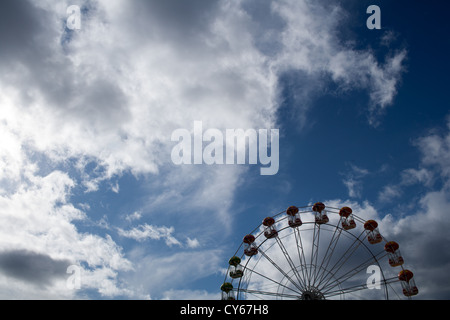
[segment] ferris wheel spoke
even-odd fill
[[[290,256],[288,251],[284,245],[280,237],[276,237],[276,241],[278,244],[290,267],[294,274],[298,282],[302,288],[303,289],[307,288],[306,287],[306,285],[302,279],[293,261]]]
[[[318,286],[322,286],[320,285],[326,286],[336,275],[342,267],[350,258],[359,247],[360,246],[362,242],[360,238],[365,232],[363,231],[342,255],[336,263],[329,269],[333,270],[333,272],[328,274],[316,285]]]
[[[319,272],[316,277],[315,282],[320,283],[323,279],[323,278],[327,273],[327,269],[333,255],[338,242],[340,238],[342,231],[341,227],[340,229],[339,226],[340,222],[341,224],[341,218],[334,230],[333,236],[332,236],[328,245],[326,251],[322,260],[319,268]]]
[[[300,295],[282,293],[276,292],[267,291],[251,289],[242,288],[244,289],[239,289],[240,292],[242,292],[260,297],[258,296],[265,296],[284,297],[287,298],[298,299]]]
[[[313,273],[313,267],[314,265],[314,270],[317,263],[318,250],[319,250],[320,227],[321,226],[316,223],[314,223],[313,239],[312,243],[311,250],[310,262],[311,268],[309,269],[308,282],[309,287],[311,287],[315,271],[315,269]]]
[[[392,281],[388,282],[386,282],[387,285],[400,301],[401,297],[400,296],[397,291],[398,290],[395,290],[392,286],[393,283],[395,283],[399,282],[398,278],[392,278]],[[411,299],[410,297],[407,299]]]
[[[307,272],[306,268],[307,264],[302,241],[300,232],[298,228],[295,228],[294,232],[297,249],[297,253],[298,253],[300,263],[300,267],[302,274],[303,283],[306,285],[306,281],[307,277],[306,276]]]
[[[358,291],[367,289],[367,285],[365,284],[361,284],[363,285],[358,285],[351,287],[343,289],[339,289],[337,290],[324,293],[325,298],[328,298],[343,294],[347,294],[356,292]]]
[[[265,279],[270,281],[279,286],[281,286],[298,294],[301,294],[301,292],[295,290],[291,287],[289,287],[285,285],[280,282],[276,281],[273,279],[269,277],[265,276],[265,275],[247,267],[246,269],[245,267],[245,271],[250,271],[250,272],[255,274]],[[241,290],[240,288],[239,290]]]
[[[332,272],[326,274],[322,279],[317,285],[318,286],[327,286],[333,278],[335,278],[338,273],[340,270],[358,248],[360,244],[358,244],[353,250],[349,251],[347,251],[347,254],[342,256],[341,259],[331,268]],[[345,257],[344,261],[343,259],[342,261],[342,257]]]
[[[352,293],[363,290],[368,289],[367,283],[363,284],[360,284],[345,288],[341,288],[336,290],[323,292],[323,293],[326,299],[327,298],[343,294],[347,294]],[[380,281],[380,285],[385,285],[383,286],[389,285],[394,282],[396,282],[399,280],[396,278],[392,278]],[[379,290],[381,289],[376,289],[374,288],[370,290]]]
[[[267,255],[263,250],[259,249],[259,251],[263,257],[271,263],[282,275],[298,289],[301,291],[303,291],[302,290],[301,286],[290,277],[284,270]]]
[[[376,264],[378,259],[380,259],[386,255],[384,251],[381,251],[381,252],[368,259],[359,265],[347,271],[341,276],[333,279],[334,280],[333,282],[323,286],[320,288],[325,292],[326,292],[334,288],[340,284],[345,282],[349,280],[355,276],[359,274],[364,270],[368,270],[366,269],[371,265]]]

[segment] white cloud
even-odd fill
[[[164,239],[166,244],[169,246],[176,245],[181,246],[181,243],[176,238],[172,236],[174,229],[173,227],[158,227],[146,224],[144,224],[129,230],[125,230],[118,228],[118,234],[124,237],[133,239],[137,241],[142,242],[148,239],[157,240]]]
[[[404,170],[401,174],[401,184],[404,185],[410,185],[419,183],[424,185],[427,186],[431,186],[434,179],[433,178],[433,172],[425,168],[415,169],[412,168]]]
[[[443,132],[430,132],[430,134],[420,138],[416,141],[416,145],[421,152],[422,156],[422,161],[423,165],[439,171],[441,177],[447,180],[450,176],[450,135],[448,131],[450,128],[450,117],[448,117],[447,122],[447,131]],[[428,178],[425,174],[425,172],[420,171],[418,177],[422,179]]]
[[[360,187],[361,183],[360,181],[355,181],[353,178],[349,177],[351,178],[344,179],[343,182],[346,187],[347,187],[348,191],[349,197],[355,198],[356,197],[357,198],[361,196],[360,191],[361,185]]]
[[[350,168],[347,172],[343,174],[346,177],[342,180],[343,184],[347,187],[348,191],[349,197],[354,198],[360,198],[363,187],[362,179],[371,173],[367,169],[359,167],[353,164],[350,164]]]
[[[129,221],[127,222],[132,222],[132,221],[141,219],[142,217],[142,213],[137,211],[133,213],[125,216],[125,220]]]
[[[174,234],[176,228],[172,227],[160,226],[161,227],[145,224],[143,224],[128,230],[117,228],[118,234],[123,237],[133,239],[139,242],[144,242],[148,240],[164,240],[167,246],[171,247],[173,246],[184,247],[188,248],[193,249],[200,247],[200,243],[197,238],[193,238],[187,237],[185,244],[184,244],[172,235]]]
[[[401,196],[402,192],[400,186],[399,186],[387,185],[389,186],[385,186],[380,192],[378,196],[378,200],[382,202],[388,202],[400,196]]]
[[[186,244],[188,248],[198,248],[200,245],[200,243],[196,238],[192,239],[188,237],[186,241]]]
[[[430,188],[435,180],[433,172],[425,168],[415,169],[411,168],[403,170],[400,174],[400,180],[397,184],[385,185],[378,195],[378,200],[384,203],[388,203],[397,198],[401,197],[404,193],[404,189],[410,186],[421,185]]]

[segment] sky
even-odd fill
[[[383,235],[398,242],[420,289],[419,299],[450,299],[449,248],[450,235],[450,109],[447,101],[450,47],[447,13],[450,7],[445,1],[396,1],[220,0],[95,0],[3,0],[0,9],[0,299],[220,299],[220,289],[229,260],[241,243],[243,236],[255,229],[265,217],[281,212],[291,205],[303,206],[319,201],[353,208],[355,214],[378,220]],[[171,156],[178,140],[173,141],[172,134],[179,128],[195,135],[194,122],[223,133],[228,129],[279,130],[279,167],[275,175],[261,175],[262,160],[256,164],[176,164]],[[381,29],[369,29],[366,23],[370,4],[380,6]],[[76,287],[68,285],[75,269],[79,278]],[[67,10],[72,5],[80,8],[79,15]]]

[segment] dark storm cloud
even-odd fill
[[[41,32],[45,26],[37,16],[44,12],[33,7],[28,1],[4,0],[0,11],[0,57],[4,59],[12,54],[16,56],[24,54],[24,49],[33,45],[35,34]]]
[[[129,13],[126,15],[134,19],[127,25],[132,29],[134,34],[138,34],[142,36],[151,36],[160,41],[185,45],[188,52],[191,47],[189,44],[195,43],[202,39],[201,35],[206,34],[210,31],[211,24],[217,16],[219,8],[219,0],[192,0],[188,1],[170,0],[163,1],[157,0],[137,0],[128,4]]]
[[[67,260],[56,260],[47,255],[39,253],[23,250],[11,250],[11,251],[0,252],[0,271],[7,276],[39,285],[47,285],[51,283],[53,279],[67,276],[66,270],[71,263]]]

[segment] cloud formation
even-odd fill
[[[403,69],[406,51],[394,52],[382,63],[368,50],[357,50],[342,42],[335,31],[338,24],[346,21],[341,7],[315,2],[291,0],[273,1],[269,0],[173,1],[113,0],[83,1],[19,1],[5,0],[0,11],[0,105],[0,175],[0,249],[6,252],[44,252],[51,261],[74,261],[83,265],[85,285],[107,297],[134,294],[119,278],[121,274],[134,270],[137,278],[149,266],[155,269],[155,275],[167,273],[160,267],[194,258],[190,252],[154,260],[144,255],[126,256],[113,234],[98,234],[80,231],[75,224],[89,220],[88,211],[79,209],[71,202],[72,190],[81,187],[87,193],[98,191],[102,182],[110,182],[114,193],[122,190],[115,179],[126,174],[148,178],[149,199],[143,209],[161,210],[161,204],[170,202],[174,206],[167,215],[180,214],[174,205],[182,203],[194,222],[205,221],[211,226],[221,226],[206,236],[213,237],[217,230],[229,232],[233,215],[229,210],[245,169],[209,167],[200,172],[194,168],[175,168],[170,161],[171,133],[178,128],[190,128],[194,120],[200,120],[209,128],[274,128],[278,126],[276,115],[280,104],[280,79],[285,73],[294,71],[300,82],[311,84],[298,89],[301,97],[314,97],[316,88],[331,81],[344,91],[355,88],[367,90],[369,98],[368,116],[371,124],[375,124],[379,113],[392,103]],[[163,239],[170,245],[181,243],[171,235],[172,226],[162,228],[145,224],[140,228],[122,231],[122,235],[136,239]],[[66,28],[67,7],[75,3],[82,8],[82,30],[72,31]],[[214,273],[218,251],[210,250],[211,267],[203,270],[202,276]],[[39,291],[28,291],[26,286],[20,286],[16,296],[39,295]],[[190,236],[187,247],[200,249],[201,238]],[[310,104],[295,105],[304,121]],[[0,287],[4,293],[10,285],[7,278],[0,277]],[[64,291],[62,281],[56,292],[66,297],[77,293]],[[188,266],[189,271],[197,267],[192,261]],[[169,291],[165,296],[172,296],[176,291]],[[212,204],[219,208],[211,213]]]
[[[168,246],[177,245],[182,245],[177,239],[172,236],[174,229],[165,227],[157,227],[145,224],[138,227],[136,227],[130,230],[126,230],[120,229],[118,231],[119,235],[136,240],[137,241],[142,242],[147,239],[151,239],[156,240],[165,239],[165,241]]]
[[[409,263],[417,275],[417,283],[422,287],[423,299],[448,299],[450,284],[447,278],[442,276],[449,267],[449,256],[444,244],[450,241],[447,231],[450,225],[444,210],[450,206],[450,179],[448,162],[450,146],[450,126],[447,120],[447,125],[445,129],[434,129],[414,142],[421,154],[421,158],[417,168],[408,168],[399,173],[399,183],[385,186],[380,195],[386,201],[390,201],[392,209],[387,211],[382,221],[382,227],[388,237],[400,243]],[[402,197],[413,185],[421,190],[417,197],[407,201]],[[397,199],[394,204],[393,199]]]

